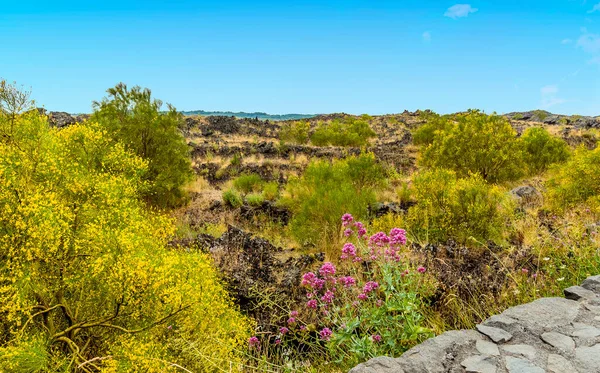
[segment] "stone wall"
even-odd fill
[[[508,309],[499,315],[492,316],[473,330],[450,331],[428,340],[404,353],[400,358],[381,357],[375,358],[352,369],[349,373],[456,373],[460,372],[489,373],[600,373],[600,276],[593,276],[584,281],[581,286],[574,286],[564,290],[566,298],[542,298],[530,303]]]

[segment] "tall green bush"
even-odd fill
[[[569,148],[567,143],[561,139],[553,136],[545,129],[541,127],[532,127],[525,130],[520,140],[523,146],[525,161],[529,169],[531,174],[538,174],[547,170],[550,165],[566,161],[569,156]]]
[[[311,137],[311,141],[314,145],[319,146],[333,145],[336,146],[363,146],[368,144],[370,138],[375,137],[376,133],[370,128],[368,117],[355,118],[353,117],[349,117],[342,119],[335,119],[330,122],[320,122],[317,128]]]
[[[375,192],[385,184],[384,171],[377,162],[373,154],[367,153],[332,162],[321,160],[311,162],[302,176],[290,180],[286,189],[286,194],[280,201],[293,211],[293,217],[290,223],[290,230],[299,243],[306,243],[321,244],[327,242],[331,243],[337,241],[339,234],[339,217],[348,212],[359,218],[367,217],[368,206],[376,200]]]
[[[129,89],[124,83],[120,83],[113,88],[107,90],[108,96],[101,101],[94,103],[94,113],[91,120],[100,124],[113,139],[115,143],[120,142],[129,150],[148,161],[148,171],[145,179],[151,183],[144,197],[154,205],[160,207],[174,207],[183,203],[186,199],[186,195],[182,187],[192,179],[193,175],[188,147],[180,130],[182,123],[182,116],[174,107],[167,105],[168,111],[161,111],[162,102],[152,98],[150,90],[136,87]]]
[[[454,170],[434,169],[419,173],[415,176],[413,186],[415,199],[418,203],[409,209],[407,218],[408,230],[418,241],[444,242],[451,238],[462,243],[468,243],[485,242],[489,240],[500,242],[503,238],[502,234],[511,210],[511,203],[506,192],[503,188],[488,184],[479,174],[472,174],[465,178],[459,178]]]
[[[422,163],[426,166],[434,168],[445,168],[453,170],[461,177],[466,177],[473,173],[478,173],[488,182],[500,182],[518,179],[523,176],[525,168],[521,148],[515,131],[505,117],[484,114],[477,111],[470,111],[455,116],[454,121],[450,121],[445,125],[438,124],[439,130],[435,131],[432,143],[425,147],[421,159]]]
[[[301,120],[303,121],[296,121],[289,123],[289,122],[282,125],[279,135],[281,141],[301,144],[305,144],[308,142],[309,138],[310,123],[307,121]]]

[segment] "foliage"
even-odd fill
[[[161,112],[162,102],[152,98],[150,90],[137,87],[129,89],[124,83],[120,83],[113,88],[107,90],[108,96],[100,102],[94,102],[95,111],[91,120],[100,124],[112,138],[114,143],[120,142],[124,144],[127,149],[133,152],[148,162],[148,171],[143,178],[151,183],[144,196],[154,205],[160,207],[172,207],[182,204],[187,197],[182,187],[192,179],[193,175],[188,147],[180,130],[182,123],[182,117],[173,106],[168,105],[168,111]]]
[[[290,208],[294,214],[290,224],[291,232],[299,243],[323,244],[327,243],[334,244],[339,236],[339,230],[338,219],[346,210],[358,217],[363,218],[367,216],[368,206],[375,201],[375,192],[382,187],[385,182],[383,169],[377,162],[374,155],[370,153],[364,153],[358,156],[352,156],[342,160],[329,161],[317,160],[310,163],[301,177],[290,178],[286,188],[286,195],[279,201],[284,205]]]
[[[18,115],[29,109],[33,109],[33,102],[30,98],[31,92],[17,86],[15,82],[10,83],[0,78],[0,136],[9,140],[13,135],[16,120]]]
[[[273,201],[277,199],[279,196],[279,184],[276,182],[267,182],[263,185],[263,189],[262,194],[265,200]]]
[[[490,185],[479,175],[471,175],[465,178],[458,178],[454,171],[439,169],[434,169],[417,174],[414,179],[414,194],[417,204],[409,209],[407,220],[409,231],[418,241],[444,242],[451,238],[463,243],[474,242],[498,241],[502,240],[505,221],[510,215],[510,201],[505,191],[501,187]]]
[[[212,371],[215,367],[236,364],[235,351],[240,341],[246,340],[250,322],[235,311],[209,258],[203,253],[168,249],[166,243],[175,231],[171,219],[146,209],[138,198],[144,191],[148,162],[132,154],[121,144],[115,142],[103,127],[94,123],[70,126],[64,129],[50,129],[45,118],[32,112],[18,117],[12,141],[0,140],[0,282],[0,371],[105,372],[166,372],[175,370],[175,364],[193,371]],[[190,343],[205,357],[201,360],[193,359],[183,341]]]
[[[249,205],[252,206],[259,206],[264,202],[264,198],[262,194],[250,194],[246,196],[246,200]]]
[[[455,122],[449,123],[446,129],[435,131],[432,143],[425,147],[422,156],[422,163],[430,167],[447,168],[456,171],[459,176],[465,177],[472,173],[478,173],[486,180],[490,182],[500,182],[517,179],[523,175],[523,164],[521,150],[514,130],[506,118],[495,115],[487,115],[474,110],[463,114],[456,115]]]
[[[279,135],[280,140],[284,142],[288,142],[300,144],[305,144],[308,142],[309,138],[310,122],[303,120],[301,121],[289,122],[282,125],[280,130]]]
[[[575,150],[573,155],[566,163],[554,166],[551,171],[551,175],[547,183],[547,195],[549,203],[554,209],[562,209],[584,203],[596,208],[600,207],[600,147],[593,150],[587,150],[585,147],[581,146]]]
[[[425,114],[422,116],[425,121],[425,123],[418,127],[413,133],[413,143],[416,145],[429,145],[434,142],[435,135],[439,132],[443,132],[449,130],[453,125],[451,118],[447,116],[441,116],[437,114]]]
[[[229,189],[225,191],[224,191],[222,195],[223,200],[225,204],[233,208],[237,208],[243,205],[243,199],[242,197],[237,190],[233,189]]]
[[[375,137],[376,133],[370,128],[368,118],[360,117],[362,118],[347,117],[343,119],[335,119],[330,122],[320,122],[317,128],[310,138],[312,143],[317,146],[324,146],[328,145],[339,146],[352,146],[356,147],[368,144],[370,138]]]
[[[431,293],[432,285],[425,274],[425,267],[413,269],[401,260],[403,246],[406,242],[405,230],[393,228],[389,236],[382,232],[369,237],[362,223],[354,221],[352,216],[345,214],[343,218],[345,235],[350,238],[341,251],[341,265],[337,267],[327,261],[318,271],[305,273],[302,278],[302,285],[307,288],[306,303],[302,309],[290,312],[289,317],[280,328],[274,343],[283,347],[301,345],[310,346],[313,351],[323,351],[336,367],[347,368],[376,356],[399,356],[404,351],[432,335],[431,331],[423,326],[423,316],[420,312],[424,305],[423,298]],[[250,348],[260,355],[258,347],[267,348],[268,338],[249,340]]]
[[[520,140],[524,150],[525,162],[528,166],[531,174],[538,174],[547,170],[550,165],[566,161],[569,156],[569,149],[567,143],[561,139],[553,136],[545,129],[541,127],[531,127],[524,132]]]
[[[258,174],[252,173],[250,174],[245,174],[239,176],[233,180],[233,187],[244,195],[253,192],[259,192],[263,184],[262,178]]]

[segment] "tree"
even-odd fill
[[[94,123],[70,126],[61,130],[49,127],[46,118],[33,112],[17,117],[19,131],[11,142],[0,141],[0,298],[0,372],[175,372],[177,365],[199,373],[235,362],[234,352],[248,336],[250,323],[234,309],[210,260],[205,254],[168,248],[166,242],[175,230],[170,218],[147,209],[140,199],[149,163],[128,151],[123,144],[114,142],[105,129]]]
[[[553,136],[545,129],[541,127],[531,127],[526,130],[520,139],[524,150],[525,161],[529,168],[531,174],[538,174],[547,170],[550,165],[557,163],[566,161],[570,155],[567,143],[561,139]]]
[[[181,130],[182,117],[173,106],[167,105],[168,111],[161,113],[162,101],[151,98],[151,91],[137,86],[129,90],[124,83],[120,83],[113,88],[108,89],[108,96],[100,102],[94,102],[95,111],[91,119],[99,123],[116,142],[122,142],[126,148],[148,161],[148,171],[144,179],[151,183],[144,197],[157,207],[173,207],[182,203],[185,199],[185,193],[182,188],[193,176],[188,148]]]
[[[30,98],[32,92],[27,90],[17,87],[15,82],[9,83],[2,79],[0,79],[0,134],[4,137],[11,137],[14,131],[14,126],[17,116],[26,110],[33,108],[33,102]]]
[[[422,164],[434,168],[447,168],[455,171],[459,177],[466,177],[473,173],[478,173],[488,182],[501,182],[518,179],[524,174],[524,167],[522,151],[514,130],[506,118],[496,115],[487,115],[474,110],[466,113],[457,115],[453,120],[448,118],[448,126],[437,124],[432,143],[426,146],[422,155]]]

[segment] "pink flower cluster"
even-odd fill
[[[364,285],[363,290],[364,293],[369,293],[378,288],[379,286],[379,284],[377,282],[373,281],[369,281]]]
[[[249,347],[253,347],[258,348],[260,346],[260,342],[258,338],[256,336],[252,336],[254,337],[249,338],[248,343]]]
[[[329,341],[332,335],[332,333],[331,329],[327,328],[323,328],[319,333],[319,335],[322,340]]]

